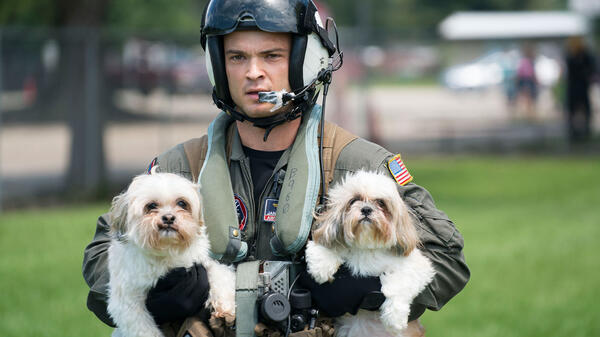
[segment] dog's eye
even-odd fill
[[[360,198],[359,197],[355,197],[351,199],[348,204],[348,205],[352,206],[351,205],[360,200]]]
[[[179,200],[177,203],[178,206],[184,209],[187,209],[188,205],[186,201],[182,200]]]
[[[386,207],[386,205],[384,201],[385,200],[379,199],[376,200],[378,206],[383,209],[387,208]]]
[[[146,212],[153,211],[151,210],[157,209],[158,206],[156,202],[151,202],[149,203],[145,206]]]

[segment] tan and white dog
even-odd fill
[[[169,173],[154,173],[149,175],[141,175],[134,178],[127,191],[114,198],[110,212],[112,240],[108,252],[108,266],[110,274],[109,288],[108,311],[117,326],[113,336],[139,337],[162,337],[163,335],[146,308],[145,301],[148,291],[155,285],[159,278],[173,268],[181,267],[190,268],[196,263],[202,265],[206,270],[210,287],[208,299],[205,305],[213,310],[216,317],[232,318],[235,314],[235,274],[229,267],[219,264],[209,256],[210,245],[203,221],[201,203],[197,185],[180,176]]]
[[[418,249],[419,241],[413,222],[406,205],[402,200],[397,190],[395,181],[389,177],[372,172],[361,171],[347,175],[343,181],[329,190],[325,212],[317,217],[317,226],[313,234],[313,240],[307,243],[306,258],[308,273],[319,283],[330,282],[340,266],[345,263],[354,276],[379,276],[382,286],[381,290],[386,298],[379,312],[361,310],[354,316],[347,314],[336,320],[336,336],[374,336],[383,337],[402,336],[406,329],[411,304],[413,300],[431,281],[434,275],[434,270],[430,262]]]

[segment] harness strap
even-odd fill
[[[325,181],[325,187],[327,191],[329,189],[329,185],[333,180],[335,165],[340,154],[347,144],[358,138],[356,135],[354,135],[333,123],[325,122],[324,130],[323,151],[323,161]]]
[[[237,315],[236,316],[236,337],[255,337],[254,328],[258,321],[258,315],[256,303],[258,296],[258,278],[260,261],[251,261],[238,264],[236,271],[236,294],[235,298]],[[251,317],[253,319],[247,319]]]
[[[345,146],[359,137],[330,122],[326,122],[324,129],[325,139],[324,137],[323,159],[326,190],[333,179],[335,164],[341,152]],[[194,182],[196,181],[206,157],[208,146],[208,138],[206,135],[186,141],[183,145],[186,156],[188,160]],[[227,130],[227,142],[226,149],[228,159],[232,150],[231,144],[234,132],[233,133],[233,122]]]
[[[208,147],[208,135],[205,135],[199,138],[193,138],[183,143],[185,155],[187,157],[190,168],[192,174],[193,182],[197,182],[200,171],[206,158]],[[234,133],[234,122],[227,128],[227,134],[226,151],[228,164],[232,149],[232,141]]]

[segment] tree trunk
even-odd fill
[[[99,33],[97,28],[69,28],[61,34],[61,58],[60,71],[61,75],[60,98],[60,106],[68,111],[69,124],[71,132],[71,147],[69,167],[67,177],[67,186],[69,191],[78,192],[77,194],[90,195],[97,193],[105,182],[104,151],[103,146],[104,108],[99,99],[103,85],[102,85],[100,48]]]
[[[103,190],[106,180],[106,176],[103,141],[105,106],[100,99],[104,86],[102,71],[102,64],[100,36],[100,24],[103,20],[108,1],[104,0],[71,1],[62,0],[57,3],[60,12],[58,25],[63,27],[59,43],[61,52],[59,69],[61,82],[59,93],[60,104],[68,113],[71,132],[71,145],[70,162],[66,181],[68,190],[82,196],[93,196]]]

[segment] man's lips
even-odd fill
[[[247,90],[246,92],[246,96],[247,96],[254,100],[258,100],[259,96],[258,92],[259,93],[260,92],[268,91],[268,90],[261,88],[257,88],[259,89],[255,89]]]

